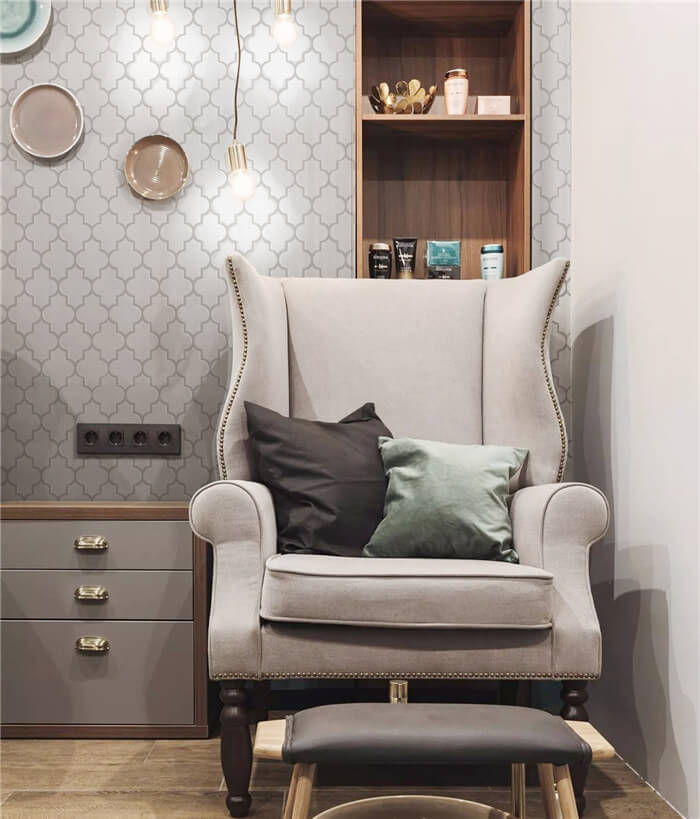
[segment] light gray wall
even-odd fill
[[[295,0],[294,9],[301,36],[288,54],[279,50],[270,33],[271,2],[240,0],[240,21],[244,42],[239,135],[260,178],[256,197],[244,206],[229,193],[224,174],[225,150],[231,139],[235,48],[231,0],[172,0],[171,13],[181,35],[165,60],[153,55],[143,43],[150,25],[147,0],[54,0],[54,25],[38,50],[3,63],[1,84],[2,282],[2,482],[4,499],[183,499],[214,476],[211,439],[228,378],[227,330],[221,262],[231,247],[248,254],[259,270],[273,275],[348,276],[354,271],[353,206],[354,4],[348,0]],[[536,263],[569,252],[569,0],[533,0],[533,257]],[[74,157],[47,165],[23,157],[6,128],[9,106],[20,90],[41,80],[61,83],[78,95],[86,115],[86,136]],[[74,427],[77,420],[171,421],[183,424],[182,459],[86,459],[75,456]],[[179,139],[189,156],[193,178],[177,199],[151,204],[132,195],[122,174],[124,156],[137,137],[160,131]],[[568,288],[555,315],[552,337],[553,370],[565,412],[570,415]]]
[[[573,234],[575,291],[573,296],[575,465],[578,478],[600,486],[611,500],[614,521],[604,542],[593,549],[592,578],[604,639],[603,680],[591,686],[590,711],[594,722],[612,741],[621,755],[686,817],[700,817],[699,771],[700,645],[699,437],[698,236],[698,6],[690,2],[579,2],[573,6]]]

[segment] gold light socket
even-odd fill
[[[244,144],[236,142],[228,147],[228,155],[230,172],[231,171],[247,170],[247,162]]]
[[[152,13],[163,12],[167,12],[168,8],[168,0],[150,0],[150,5]]]
[[[292,12],[291,4],[291,0],[274,0],[274,8],[276,16],[291,16]]]

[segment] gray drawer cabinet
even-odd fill
[[[206,622],[208,616],[206,544],[191,535],[185,503],[70,503],[28,502],[1,504],[0,558],[2,683],[1,688],[2,735],[6,737],[207,737],[207,695]]]

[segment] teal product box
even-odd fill
[[[426,244],[425,259],[426,272],[429,278],[446,279],[460,279],[460,264],[461,244],[460,240],[450,241],[427,240]]]

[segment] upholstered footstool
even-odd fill
[[[258,723],[254,747],[254,758],[283,760],[294,765],[283,819],[307,819],[316,764],[427,765],[511,764],[512,778],[512,814],[519,819],[525,819],[525,764],[536,764],[547,819],[558,819],[560,808],[563,819],[579,819],[568,765],[611,758],[615,751],[589,723],[570,722],[536,709],[500,705],[353,703],[310,708],[280,720]],[[467,816],[471,814],[454,812],[454,816]]]

